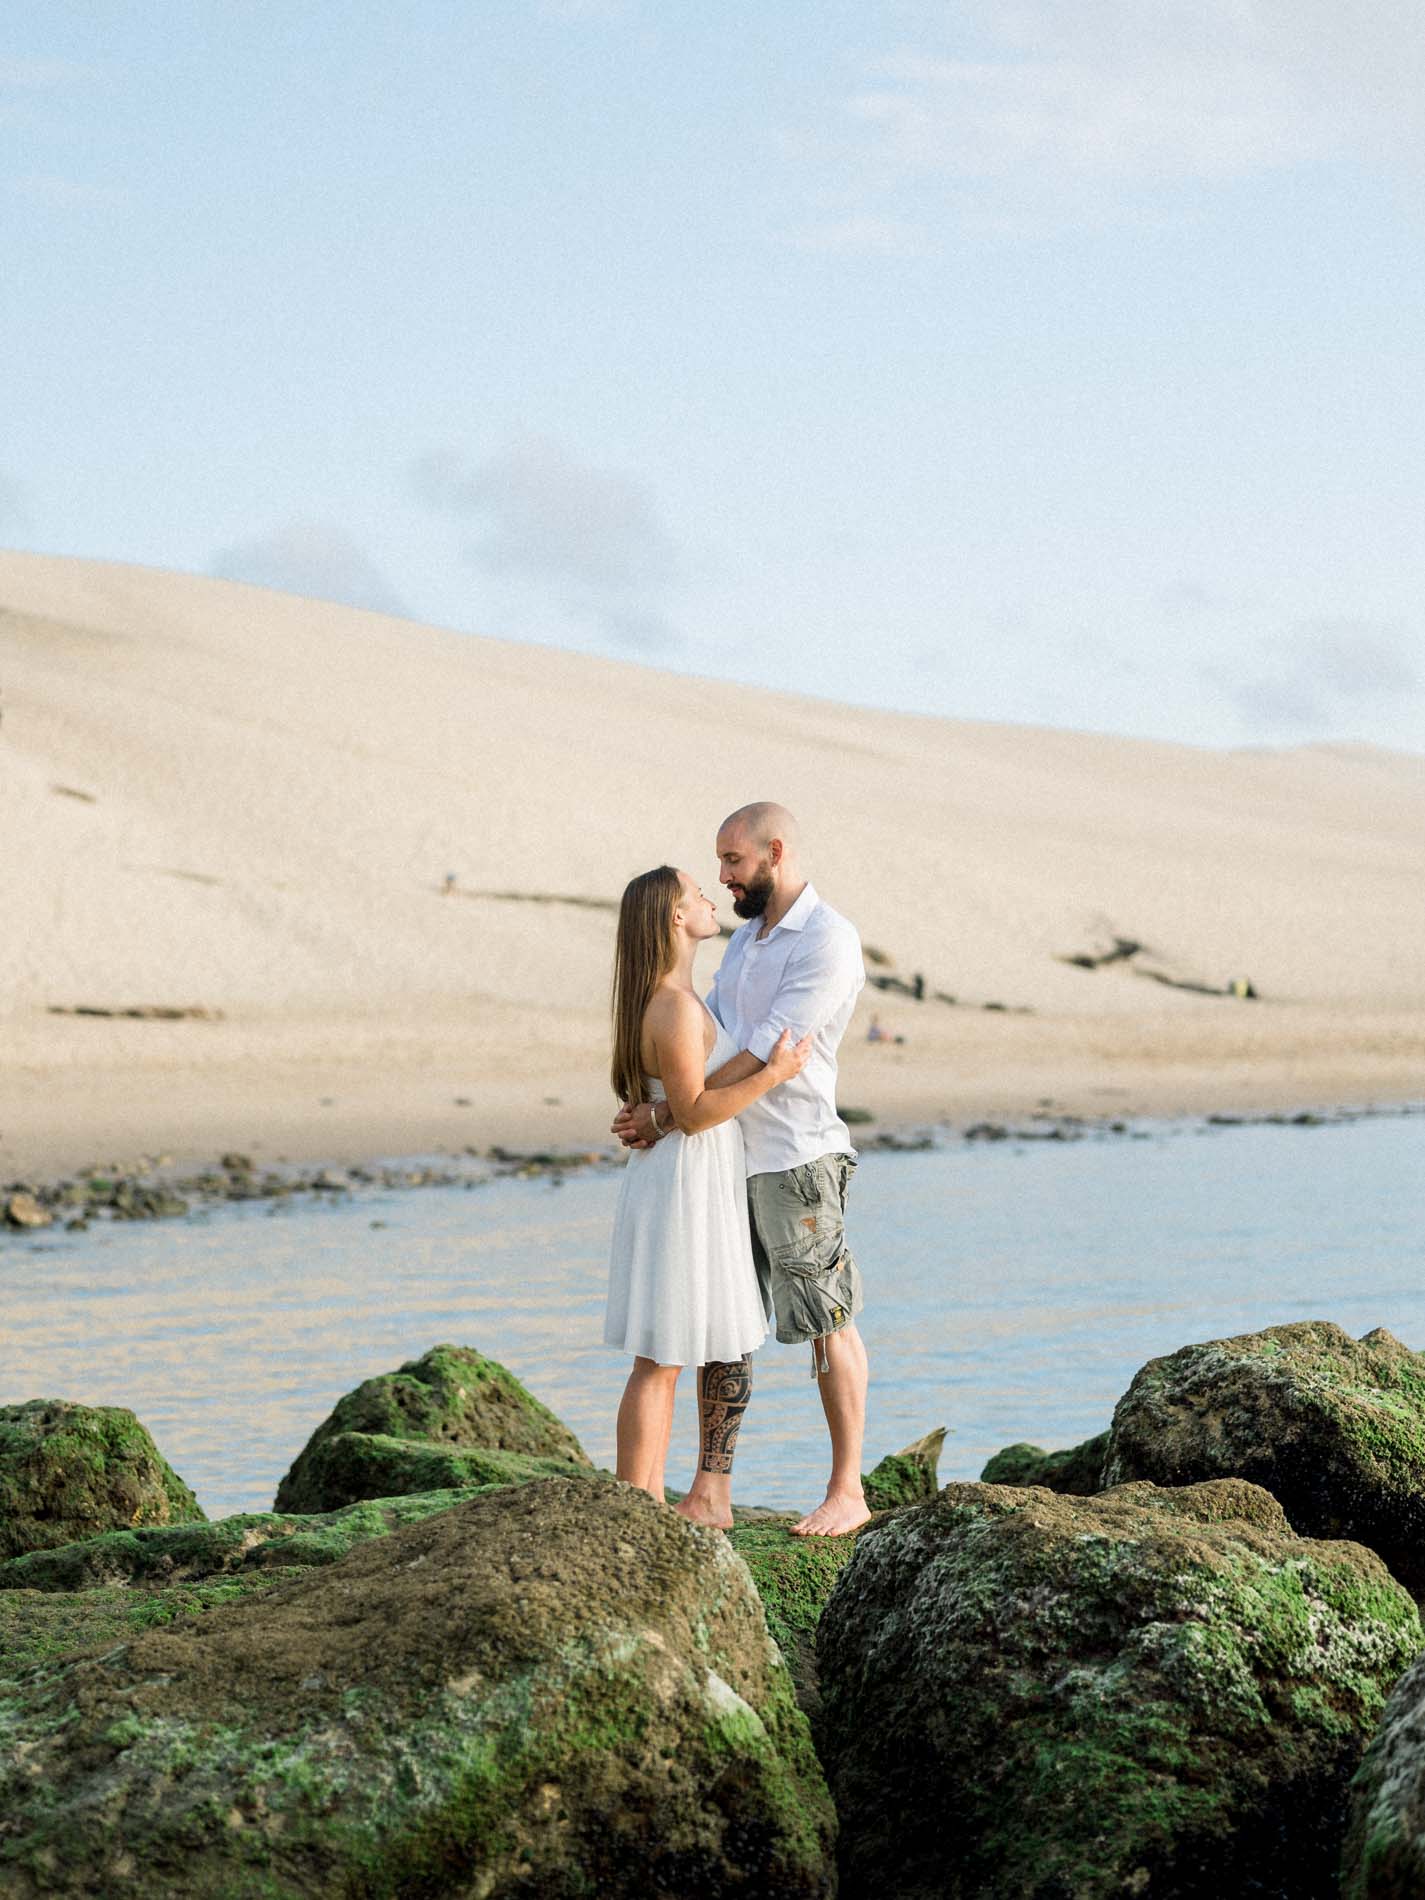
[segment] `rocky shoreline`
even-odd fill
[[[476,1189],[500,1178],[545,1179],[557,1185],[576,1173],[621,1167],[624,1156],[614,1147],[522,1150],[495,1143],[485,1149],[467,1148],[461,1158],[294,1168],[258,1163],[242,1151],[227,1151],[206,1167],[183,1174],[163,1154],[97,1164],[52,1179],[18,1178],[0,1186],[0,1239],[55,1228],[82,1233],[96,1220],[130,1221],[175,1218],[222,1204],[429,1187]],[[973,1120],[958,1128],[949,1124],[880,1126],[870,1110],[843,1109],[860,1152],[926,1152],[945,1149],[955,1142],[990,1144],[1070,1143],[1091,1139],[1149,1139],[1161,1125],[1110,1117],[1090,1118],[1042,1108],[1016,1121]],[[1249,1115],[1215,1113],[1172,1125],[1203,1130],[1250,1126],[1318,1128],[1371,1119],[1394,1119],[1425,1114],[1425,1103],[1396,1106],[1305,1109]]]
[[[743,1510],[728,1536],[700,1528],[593,1467],[569,1429],[493,1359],[448,1345],[353,1389],[315,1429],[266,1512],[209,1522],[133,1414],[42,1399],[0,1408],[0,1895],[275,1896],[875,1895],[878,1900],[1095,1900],[1239,1895],[1405,1900],[1425,1883],[1425,1360],[1379,1328],[1358,1341],[1323,1321],[1186,1346],[1139,1369],[1103,1434],[1063,1453],[1008,1446],[975,1482],[937,1486],[938,1431],[866,1474],[872,1523],[843,1540],[796,1540],[783,1513]]]

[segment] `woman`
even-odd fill
[[[739,1361],[762,1342],[768,1329],[751,1254],[742,1143],[735,1116],[770,1090],[800,1072],[812,1048],[811,1036],[794,1046],[785,1031],[763,1069],[751,1079],[710,1089],[706,1077],[738,1053],[732,1040],[702,1003],[692,984],[697,945],[719,934],[714,905],[687,874],[664,865],[629,882],[620,907],[614,970],[612,1084],[621,1101],[668,1100],[675,1126],[650,1148],[633,1151],[625,1170],[615,1217],[604,1341],[636,1355],[617,1415],[617,1476],[664,1500],[664,1475],[678,1374],[682,1366]]]

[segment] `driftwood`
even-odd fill
[[[87,1005],[66,1006],[62,1005],[49,1005],[47,1013],[82,1017],[143,1020],[174,1021],[178,1020],[221,1021],[224,1017],[221,1011],[200,1006],[142,1006],[118,1007]]]

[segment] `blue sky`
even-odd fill
[[[1425,15],[1412,0],[982,0],[961,5],[795,0],[715,7],[656,0],[406,0],[399,6],[218,0],[11,0],[0,23],[0,345],[0,544],[235,576],[484,632],[886,707],[1231,745],[1351,738],[1425,751]]]

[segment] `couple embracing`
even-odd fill
[[[705,1005],[692,985],[697,945],[719,934],[714,905],[689,874],[664,865],[631,881],[620,905],[613,988],[612,1086],[624,1105],[612,1128],[631,1149],[615,1215],[605,1341],[635,1354],[617,1418],[617,1475],[662,1499],[677,1376],[684,1365],[698,1368],[699,1458],[694,1484],[677,1508],[696,1523],[730,1526],[732,1458],[752,1387],[751,1355],[775,1322],[779,1342],[808,1344],[831,1439],[832,1469],[825,1500],[792,1528],[800,1535],[840,1535],[868,1518],[860,1474],[867,1374],[865,1351],[853,1320],[862,1303],[861,1277],[844,1240],[844,1210],[855,1153],[835,1105],[836,1051],[866,977],[855,927],[820,899],[800,869],[797,824],[783,807],[759,802],[733,812],[717,835],[719,875],[744,923],[733,935]]]

